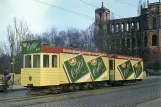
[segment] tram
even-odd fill
[[[139,81],[144,79],[143,70],[143,62],[142,58],[130,56],[118,55],[112,55],[105,52],[101,52],[89,50],[78,49],[74,48],[62,47],[58,47],[45,44],[38,40],[33,40],[27,41],[22,42],[23,62],[23,67],[21,70],[21,85],[29,88],[30,89],[47,89],[51,91],[65,91],[81,89],[91,89],[102,86],[106,84],[112,85],[118,83],[124,84],[131,83],[135,83]]]

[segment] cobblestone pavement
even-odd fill
[[[153,100],[159,98],[161,98],[161,79],[159,78],[155,79],[149,79],[145,81],[141,84],[136,85],[132,85],[124,87],[121,87],[107,88],[99,90],[96,90],[94,91],[99,93],[95,94],[88,94],[88,96],[79,97],[78,95],[82,93],[81,92],[77,92],[72,95],[72,96],[76,96],[74,98],[70,96],[66,95],[67,96],[61,96],[63,97],[58,100],[55,100],[55,98],[39,99],[32,101],[17,102],[13,102],[2,104],[0,104],[0,106],[5,107],[18,107],[16,106],[23,107],[21,106],[28,107],[136,107],[136,105]],[[93,89],[92,91],[85,91],[88,93],[92,93]],[[106,90],[101,93],[102,90]]]

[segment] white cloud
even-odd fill
[[[48,10],[49,6],[49,5],[42,4],[38,2],[35,0],[0,0],[0,16],[3,16],[1,17],[0,18],[0,33],[6,31],[6,27],[7,25],[12,23],[14,17],[20,18],[24,19],[27,23],[29,27],[34,33],[38,33],[44,31],[45,19],[45,12]],[[53,4],[54,0],[39,0],[44,2]]]

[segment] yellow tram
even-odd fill
[[[95,86],[102,85],[105,83],[109,83],[108,84],[120,81],[123,82],[136,82],[137,80],[141,80],[144,78],[143,73],[143,62],[141,58],[132,57],[128,56],[116,55],[109,56],[109,54],[104,52],[92,51],[80,49],[61,47],[57,47],[48,45],[44,45],[38,40],[33,40],[31,41],[25,41],[22,43],[23,59],[23,67],[21,70],[21,85],[26,87],[33,88],[48,88],[52,90],[56,89],[60,89],[63,90],[65,86],[66,87],[70,89],[80,89],[80,87],[87,88],[85,89],[92,88]]]

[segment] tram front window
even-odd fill
[[[31,55],[26,55],[25,58],[25,68],[31,68]]]
[[[57,55],[52,55],[52,67],[55,68],[57,67]]]
[[[49,55],[43,55],[43,67],[49,67]]]
[[[33,68],[40,68],[40,55],[33,55]]]

